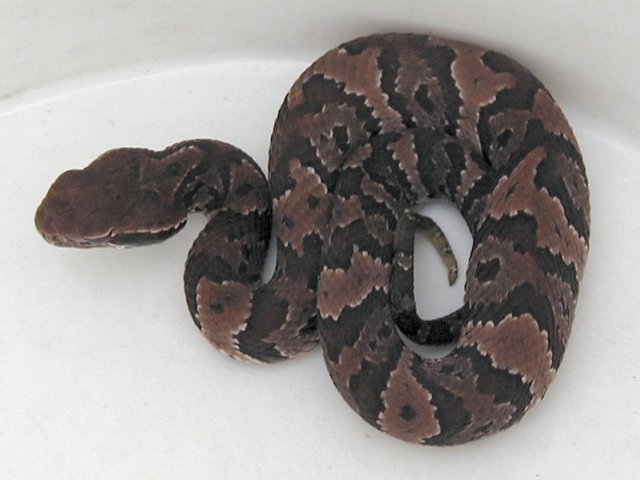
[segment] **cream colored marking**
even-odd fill
[[[366,252],[360,252],[356,245],[351,258],[351,265],[347,270],[341,269],[330,269],[325,266],[320,276],[318,291],[318,304],[320,313],[325,318],[330,317],[337,320],[345,307],[356,307],[374,290],[380,290],[387,291],[391,269],[391,265],[382,263],[381,259],[372,257]]]
[[[567,264],[574,263],[580,277],[586,260],[587,248],[585,239],[581,238],[573,226],[569,224],[560,201],[555,197],[550,196],[545,188],[539,189],[534,182],[538,165],[547,155],[545,150],[541,147],[536,147],[516,166],[511,175],[502,177],[487,200],[486,211],[493,218],[498,219],[504,216],[512,217],[519,212],[525,212],[533,215],[538,223],[536,234],[536,243],[541,246],[546,247],[555,254],[559,254]]]
[[[205,277],[202,277],[197,284],[196,293],[197,316],[204,336],[219,349],[233,358],[250,363],[263,363],[263,362],[242,352],[238,347],[237,335],[248,327],[247,321],[250,317],[251,313],[252,287],[237,282],[227,281],[220,283],[213,282]],[[224,305],[225,310],[220,314],[209,307],[213,301],[218,301]],[[226,305],[219,296],[224,292],[235,296],[235,301]]]
[[[411,372],[411,365],[415,355],[411,353],[409,349],[404,348],[396,368],[390,375],[386,388],[382,393],[382,398],[385,408],[378,416],[378,423],[381,430],[403,440],[415,443],[420,443],[427,439],[437,435],[441,432],[441,427],[435,415],[437,407],[431,403],[432,395],[425,387],[418,382]],[[413,417],[407,420],[402,417],[403,409],[412,409]]]
[[[487,355],[491,358],[493,366],[521,376],[524,382],[531,382],[530,390],[534,396],[541,397],[553,379],[555,371],[552,367],[552,354],[549,348],[547,331],[541,331],[534,317],[527,313],[519,316],[508,315],[496,324],[489,322],[483,325],[477,324],[464,331],[459,342],[460,346],[474,345],[483,355]]]

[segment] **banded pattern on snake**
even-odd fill
[[[574,134],[561,111],[541,82],[522,66],[502,54],[469,44],[421,35],[383,34],[356,39],[328,52],[310,66],[293,85],[279,111],[272,136],[269,163],[269,184],[249,156],[231,145],[211,140],[187,140],[159,152],[128,148],[108,151],[84,169],[65,172],[52,186],[36,213],[36,226],[48,242],[64,246],[140,245],[163,239],[181,229],[189,212],[203,211],[210,219],[189,252],[184,275],[187,304],[197,326],[216,347],[239,360],[271,363],[311,349],[320,339],[330,376],[347,403],[371,425],[398,438],[417,443],[443,445],[463,443],[509,427],[543,397],[562,360],[570,331],[588,248],[589,228],[589,196],[585,170]],[[431,228],[452,275],[456,271],[445,241],[430,221],[411,212],[433,198],[452,202],[461,212],[474,238],[462,309],[438,320],[419,319],[413,295],[413,237],[416,229]],[[440,359],[423,359],[406,346],[397,330],[424,345],[455,341],[452,352]],[[262,284],[260,276],[270,234],[272,214],[278,249],[275,273],[270,281]]]

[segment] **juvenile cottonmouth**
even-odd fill
[[[326,53],[302,74],[286,96],[275,123],[270,150],[269,185],[254,161],[232,145],[210,140],[185,141],[159,152],[127,148],[108,151],[84,169],[65,172],[54,183],[36,213],[37,228],[50,243],[78,247],[137,245],[164,239],[184,226],[188,212],[203,211],[210,219],[189,252],[184,279],[188,305],[195,322],[209,340],[231,356],[245,361],[272,362],[309,350],[320,340],[328,369],[337,388],[352,408],[374,427],[407,441],[440,445],[466,442],[513,425],[544,395],[561,362],[569,335],[588,247],[589,203],[585,168],[571,127],[547,90],[528,70],[504,55],[469,44],[420,35],[385,34],[356,39]],[[466,280],[464,306],[442,320],[422,321],[416,314],[413,293],[413,236],[430,221],[411,212],[435,197],[451,202],[461,211],[474,239]],[[423,359],[406,346],[396,328],[420,343],[456,342],[451,354],[439,359]],[[272,208],[277,244],[277,265],[272,279],[265,285],[259,280],[271,229]],[[452,259],[442,235],[438,243],[445,259]]]

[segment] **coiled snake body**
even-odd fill
[[[589,211],[587,179],[579,150],[570,126],[546,89],[530,72],[502,54],[468,44],[419,35],[387,34],[356,39],[330,51],[310,66],[292,86],[278,114],[271,141],[268,185],[256,164],[238,148],[217,141],[197,140],[182,142],[160,152],[141,149],[118,149],[107,152],[83,170],[66,171],[53,185],[36,213],[37,228],[50,243],[67,246],[135,245],[162,240],[183,226],[188,212],[203,211],[210,219],[189,253],[184,276],[188,306],[197,325],[213,344],[236,359],[261,362],[277,361],[311,349],[320,340],[331,377],[348,404],[374,427],[407,441],[440,445],[462,443],[508,427],[521,418],[545,393],[561,361],[569,335],[588,247]],[[462,309],[440,320],[424,321],[416,315],[413,294],[413,235],[429,221],[410,212],[434,197],[450,201],[460,210],[474,236]],[[402,341],[397,328],[419,343],[457,342],[451,353],[440,359],[422,359]],[[278,249],[276,270],[270,282],[262,284],[260,275],[269,237],[272,211]],[[439,244],[445,260],[452,259],[441,234]]]

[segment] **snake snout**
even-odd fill
[[[37,229],[47,242],[60,246],[81,247],[98,246],[108,233],[108,229],[93,222],[88,222],[94,207],[91,200],[91,195],[87,194],[87,179],[83,172],[78,170],[71,170],[62,174],[53,184],[37,209],[35,217],[35,224]]]

